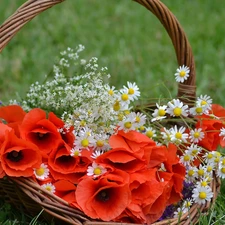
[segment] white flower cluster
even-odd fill
[[[37,82],[31,86],[26,98],[22,103],[22,107],[27,110],[38,107],[46,111],[51,111],[60,116],[65,123],[65,128],[69,129],[72,125],[74,128],[74,133],[76,137],[75,146],[77,148],[72,150],[71,154],[79,154],[80,148],[85,149],[94,148],[96,151],[93,157],[97,157],[102,152],[109,149],[108,140],[111,134],[115,133],[115,128],[119,126],[119,129],[124,129],[125,131],[136,130],[145,123],[145,114],[130,112],[132,108],[131,103],[139,98],[140,94],[139,89],[135,83],[127,82],[127,86],[123,86],[120,90],[116,90],[115,87],[111,87],[105,82],[105,78],[110,78],[106,67],[99,68],[98,60],[95,56],[88,60],[80,59],[79,53],[85,49],[81,44],[76,50],[69,48],[65,51],[61,53],[62,57],[57,65],[53,66],[54,79],[41,84]],[[75,66],[75,73],[73,67]],[[73,72],[71,75],[70,70]]]

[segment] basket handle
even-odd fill
[[[183,83],[178,85],[178,90],[177,97],[182,99],[186,103],[192,105],[194,100],[196,96],[195,75],[195,68],[194,59],[191,47],[185,34],[181,26],[175,17],[167,7],[159,0],[133,0],[144,6],[154,14],[158,18],[165,28],[171,39],[175,49],[177,58],[178,65],[180,66],[184,65],[190,67],[190,75],[188,79]],[[65,0],[29,0],[22,5],[19,9],[0,26],[0,53],[7,44],[24,25],[35,17],[35,16],[53,6],[64,1]]]
[[[15,13],[6,20],[0,27],[0,54],[3,49],[22,27],[36,16],[42,12],[55,5],[64,1],[66,0],[28,0],[28,1],[18,8]]]
[[[180,82],[178,85],[178,90],[177,97],[181,99],[186,103],[190,105],[194,105],[193,100],[195,100],[196,94],[196,76],[194,59],[191,47],[183,29],[180,24],[176,18],[166,6],[159,0],[134,0],[145,7],[153,13],[160,21],[166,30],[171,39],[175,49],[178,65],[180,66],[184,65],[190,67],[190,75],[188,79],[181,84]]]

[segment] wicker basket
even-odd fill
[[[38,214],[42,211],[42,215],[47,221],[58,220],[65,223],[77,225],[79,224],[92,225],[114,225],[118,224],[123,225],[121,223],[93,221],[80,211],[70,207],[67,202],[42,188],[31,179],[6,177],[6,178],[0,180],[0,198],[2,198],[24,212],[34,216]],[[158,0],[134,0],[145,7],[150,11],[158,18],[165,28],[171,39],[175,49],[178,63],[178,65],[187,65],[190,69],[190,77],[182,84],[178,84],[178,91],[177,96],[190,105],[196,94],[195,77],[195,66],[192,51],[190,45],[184,32],[178,21],[165,5]],[[65,0],[29,0],[24,4],[9,18],[8,18],[0,28],[0,52],[20,29],[37,15],[49,8]],[[190,211],[182,216],[179,221],[176,219],[165,220],[154,223],[155,225],[172,224],[170,225],[181,224],[187,225],[197,223],[200,213],[207,213],[210,206],[215,200],[220,189],[220,180],[215,177],[214,178],[211,185],[214,195],[211,203],[200,206],[195,204],[191,207]]]

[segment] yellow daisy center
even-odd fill
[[[225,167],[222,167],[221,170],[222,173],[225,174]]]
[[[204,100],[202,100],[201,103],[202,106],[207,105],[207,102]]]
[[[210,152],[207,156],[208,159],[212,159],[213,157],[213,156]]]
[[[141,131],[145,131],[145,127],[144,126],[140,126],[139,129]]]
[[[44,174],[45,170],[45,169],[41,167],[42,168],[36,169],[36,173],[38,176],[42,176]]]
[[[186,74],[186,72],[184,71],[180,71],[179,75],[180,73],[180,77],[184,77]]]
[[[113,94],[114,96],[114,91],[113,90],[109,90],[108,93],[108,94],[112,96]]]
[[[207,196],[206,192],[200,192],[199,195],[200,200],[201,199],[205,199]]]
[[[124,125],[125,128],[130,129],[132,125],[132,123],[130,122],[125,122]]]
[[[198,171],[198,175],[201,176],[205,175],[204,174],[204,170],[203,169],[199,169]]]
[[[195,173],[194,170],[190,170],[189,169],[188,174],[191,178],[194,174]]]
[[[116,101],[114,105],[113,106],[114,111],[119,111],[120,109],[120,105],[119,101]]]
[[[104,141],[100,140],[99,139],[96,143],[97,147],[103,147],[104,145]]]
[[[198,150],[197,149],[193,149],[191,154],[194,156],[198,153]]]
[[[146,136],[150,138],[152,138],[154,134],[153,131],[150,130],[146,132]]]
[[[124,116],[124,115],[120,113],[118,116],[118,120],[121,121],[123,120]]]
[[[122,94],[121,98],[123,101],[127,101],[129,98],[128,94],[124,94],[126,93]]]
[[[173,111],[175,116],[180,116],[182,113],[182,109],[178,107],[176,107],[176,109],[175,107]]]
[[[128,94],[133,95],[135,91],[134,90],[133,88],[129,88],[128,93]]]
[[[83,120],[80,121],[80,126],[84,127],[86,124],[87,123]]]
[[[190,156],[189,155],[185,155],[184,157],[184,161],[190,161]]]
[[[164,116],[166,113],[167,112],[163,109],[159,109],[158,112],[159,117],[160,116]]]
[[[79,155],[80,152],[77,150],[75,150],[73,156],[74,154],[74,157],[80,156]]]
[[[198,107],[195,109],[196,113],[200,114],[198,113],[202,113],[203,109],[202,111],[202,107]]]
[[[175,136],[177,139],[181,139],[182,137],[182,133],[178,132],[175,134]]]
[[[52,187],[50,186],[46,186],[45,188],[46,190],[51,192],[52,191]]]
[[[201,186],[206,187],[207,186],[207,182],[206,181],[202,181],[201,184]]]
[[[135,119],[137,123],[139,123],[141,119],[140,120],[140,116],[139,118],[137,115]]]
[[[213,168],[211,167],[213,166],[208,166],[207,168],[207,172],[211,172]]]
[[[124,110],[124,114],[127,115],[129,115],[130,114],[130,110]]]
[[[195,132],[193,136],[195,137],[193,138],[199,138],[200,137],[200,133],[199,132]]]
[[[98,167],[94,168],[93,174],[94,173],[96,175],[100,175],[102,171],[101,170],[99,167]]]
[[[89,143],[88,139],[84,139],[81,141],[81,145],[84,147],[88,147]]]
[[[191,202],[187,201],[185,205],[187,209],[188,208],[191,206]]]

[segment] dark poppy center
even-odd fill
[[[109,200],[110,199],[109,192],[107,190],[104,190],[100,191],[97,195],[97,199],[100,201],[105,202]]]
[[[22,158],[23,160],[23,155],[22,151],[18,151],[20,152],[14,150],[12,151],[11,152],[7,154],[7,159],[11,160],[9,161],[17,162],[21,160]]]
[[[47,133],[38,133],[40,132],[36,133],[37,139],[39,140],[43,140],[47,138],[48,138],[49,134]]]

